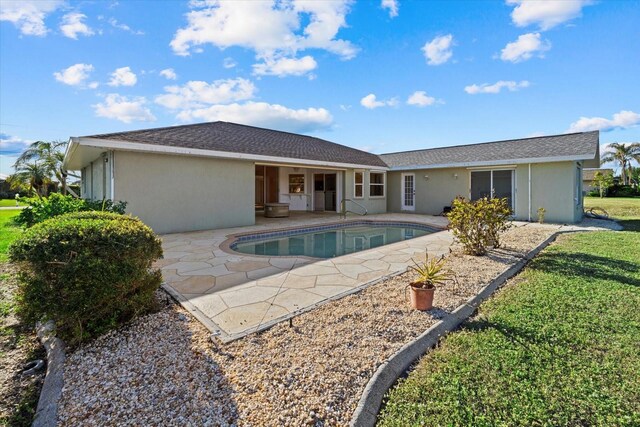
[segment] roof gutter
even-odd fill
[[[266,162],[295,165],[298,166],[302,165],[320,167],[337,167],[361,169],[373,169],[385,171],[390,169],[384,166],[322,161],[305,159],[291,158],[222,151],[160,145],[137,143],[126,141],[100,139],[98,138],[78,137],[80,138],[70,138],[78,145],[116,150],[165,154],[174,154],[227,159],[246,160],[258,162]],[[65,162],[67,157],[65,154]]]

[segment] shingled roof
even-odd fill
[[[275,157],[321,161],[386,168],[386,164],[376,155],[314,137],[220,121],[214,122],[132,131],[86,136],[82,138],[89,138],[176,147]]]
[[[379,157],[393,170],[401,170],[458,166],[462,167],[543,161],[564,160],[591,160],[597,156],[599,147],[599,131],[587,132],[519,139],[419,150],[383,154]]]

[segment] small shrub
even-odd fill
[[[510,227],[511,210],[507,198],[482,198],[474,202],[468,201],[460,197],[453,201],[451,212],[447,216],[450,222],[449,227],[455,237],[463,246],[465,252],[474,255],[484,255],[489,247],[500,247],[499,235]]]
[[[640,196],[640,191],[632,186],[626,185],[621,185],[617,184],[610,187],[606,193],[606,197],[633,197]]]
[[[17,224],[27,227],[30,227],[45,220],[67,213],[85,211],[103,211],[124,214],[126,207],[126,202],[119,201],[114,203],[112,200],[97,200],[81,199],[75,198],[69,195],[64,195],[57,193],[52,193],[48,198],[20,198],[21,203],[27,203],[29,206],[22,210],[15,220]]]
[[[446,268],[446,260],[443,255],[439,258],[429,258],[428,252],[425,253],[425,262],[419,263],[413,260],[415,266],[409,266],[409,268],[417,274],[418,278],[412,285],[416,287],[427,289],[435,287],[437,285],[441,285],[449,281],[455,281],[455,273],[452,269]]]
[[[538,221],[538,223],[543,224],[544,222],[546,211],[547,210],[543,207],[539,207],[537,211]]]
[[[27,323],[50,319],[55,321],[58,335],[72,346],[96,336],[129,320],[135,316],[148,311],[154,306],[154,292],[161,284],[161,272],[151,268],[153,262],[162,256],[161,243],[149,227],[136,218],[105,212],[80,212],[61,215],[38,224],[29,229],[11,245],[8,257],[19,266],[18,313]]]

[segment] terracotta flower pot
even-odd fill
[[[410,293],[410,300],[411,308],[424,311],[425,310],[430,310],[433,306],[433,302],[435,287],[432,285],[427,285],[426,289],[422,283],[412,283],[409,285]]]

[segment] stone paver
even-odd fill
[[[292,256],[281,257],[253,256],[227,251],[222,245],[231,235],[277,229],[341,222],[337,215],[293,212],[291,218],[275,219],[256,218],[255,226],[162,235],[165,258],[157,262],[156,266],[162,269],[165,285],[181,296],[181,303],[225,342],[260,330],[333,298],[340,297],[385,276],[403,271],[416,260],[423,259],[426,248],[431,256],[448,252],[452,242],[451,233],[444,231],[327,260]],[[363,217],[351,217],[346,221],[393,221],[412,222],[439,227],[447,226],[446,218],[411,214],[380,214]]]

